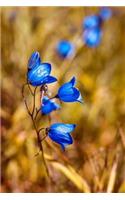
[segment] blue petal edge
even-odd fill
[[[65,151],[66,146],[73,144],[73,139],[70,135],[70,143],[66,142],[68,143],[60,143],[62,150]]]
[[[31,69],[35,67],[36,66],[40,65],[41,61],[40,55],[39,52],[35,51],[37,52],[33,52],[30,57],[28,61],[28,68]]]
[[[73,87],[76,83],[76,78],[74,76],[70,81],[70,82],[72,85]]]
[[[46,84],[52,83],[57,81],[57,78],[56,78],[52,76],[47,76],[45,77],[43,82]]]
[[[50,127],[50,129],[55,129],[62,132],[69,133],[73,131],[75,129],[76,125],[77,124],[70,124],[58,123],[54,123],[56,124],[52,124]]]
[[[77,100],[79,102],[83,104],[83,102],[84,102],[82,97],[81,94],[80,95]]]

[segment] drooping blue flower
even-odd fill
[[[54,99],[50,100],[47,96],[44,96],[42,101],[41,104],[42,102],[41,109],[42,114],[46,115],[47,114],[51,113],[52,111],[60,109],[60,105],[55,102]]]
[[[92,15],[85,17],[83,21],[83,26],[84,30],[87,29],[97,28],[100,27],[100,26],[102,22],[101,18],[99,17],[101,16],[95,15]]]
[[[72,43],[66,40],[61,40],[57,45],[56,49],[58,54],[62,57],[64,58],[68,57],[67,58],[74,54],[75,47],[74,46]]]
[[[82,99],[81,95],[78,89],[74,87],[76,83],[76,80],[74,76],[70,81],[64,84],[59,88],[58,93],[56,97],[60,99],[61,101],[68,102],[81,102],[81,103],[83,102]]]
[[[41,59],[39,53],[40,52],[33,52],[31,56],[28,61],[28,70],[30,70],[37,66],[39,66],[41,63]]]
[[[102,32],[100,28],[94,28],[92,29],[86,29],[83,33],[83,39],[85,43],[88,47],[96,47],[100,44],[102,36]]]
[[[61,145],[62,149],[65,150],[65,148],[68,144],[69,145],[73,143],[73,140],[70,134],[75,128],[77,126],[74,124],[68,124],[60,123],[56,123],[52,125],[51,125],[49,129],[48,130],[48,135],[51,139],[52,140],[60,145]]]
[[[58,80],[55,77],[51,76],[50,77],[51,68],[51,64],[47,63],[41,63],[40,65],[36,65],[34,68],[29,71],[28,70],[27,76],[29,83],[33,86],[39,86],[45,84],[53,83],[54,82]]]
[[[103,21],[106,20],[108,20],[112,15],[112,10],[111,9],[107,7],[103,7],[103,9],[102,7],[99,13],[99,15]]]

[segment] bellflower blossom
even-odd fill
[[[73,44],[70,42],[66,40],[61,40],[57,45],[56,49],[58,54],[62,57],[64,58],[68,57],[67,58],[73,55],[74,53],[75,48]]]
[[[108,20],[112,15],[112,10],[111,9],[107,7],[104,7],[100,9],[99,15],[103,21]]]
[[[100,26],[102,22],[101,18],[99,17],[101,16],[95,15],[91,15],[86,17],[85,17],[83,21],[83,26],[84,30],[87,29],[95,28]]]
[[[59,144],[64,151],[66,149],[64,148],[68,145],[72,144],[73,142],[73,140],[70,134],[75,128],[77,126],[74,124],[70,124],[58,123],[54,123],[56,124],[52,124],[47,130],[47,132],[48,136],[52,139],[51,140]]]
[[[92,29],[88,29],[83,32],[83,38],[84,42],[88,45],[86,46],[92,47],[96,47],[100,44],[102,36],[102,32],[100,28],[94,28]]]
[[[58,80],[55,77],[51,76],[50,77],[51,69],[51,64],[47,63],[41,63],[41,61],[38,53],[36,52],[34,52],[31,56],[28,63],[28,69],[29,69],[27,73],[27,78],[29,83],[33,86],[40,86],[45,84],[49,84],[54,82]]]
[[[88,16],[84,18],[83,25],[83,39],[85,44],[89,47],[96,47],[100,44],[102,36],[102,26],[103,22],[111,17],[112,13],[111,9],[104,7],[103,9],[102,7],[99,13],[99,14]]]
[[[60,105],[55,102],[54,100],[50,100],[47,96],[44,96],[41,103],[42,103],[41,108],[41,110],[42,114],[46,115],[51,113],[52,111],[60,109]]]
[[[67,102],[81,102],[81,103],[83,102],[82,99],[81,95],[78,89],[74,87],[76,83],[76,80],[74,76],[70,81],[64,84],[59,88],[58,93],[56,96],[58,98],[62,101]]]

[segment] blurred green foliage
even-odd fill
[[[4,7],[1,9],[2,59],[2,100],[1,119],[2,163],[2,172],[1,176],[2,180],[1,189],[2,192],[103,192],[125,192],[125,108],[125,8],[116,7],[111,9],[116,13],[113,17],[104,23],[102,41],[99,47],[91,49],[84,45],[82,39],[82,22],[85,16],[92,14],[97,13],[99,9],[98,7]],[[84,98],[84,104],[73,103],[69,104],[63,103],[61,111],[57,111],[52,114],[52,122],[60,121],[77,124],[76,130],[73,134],[74,140],[74,144],[68,147],[65,153],[61,152],[59,146],[51,142],[48,138],[43,142],[45,157],[53,182],[48,179],[40,155],[34,157],[38,150],[36,139],[36,134],[32,126],[31,120],[29,118],[22,98],[21,89],[26,80],[27,62],[29,57],[33,51],[39,51],[43,61],[51,62],[53,68],[52,74],[58,78],[59,82],[49,86],[49,91],[54,95],[59,85],[68,80],[75,75],[78,81],[77,86],[80,90]],[[74,42],[77,48],[76,55],[71,59],[67,60],[63,60],[56,54],[55,49],[57,42],[61,39],[67,39]],[[44,127],[48,125],[48,117],[39,117],[38,124]]]

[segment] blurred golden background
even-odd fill
[[[103,38],[98,48],[89,48],[84,45],[81,37],[82,29],[82,23],[85,16],[98,13],[100,7],[3,7],[1,10],[1,32],[2,36],[1,40],[2,48],[2,87],[1,91],[2,97],[1,122],[1,142],[2,146],[1,161],[2,166],[1,179],[1,192],[125,192],[125,8],[116,7],[112,9],[115,15],[105,22],[103,26]],[[65,123],[76,123],[77,127],[73,134],[74,143],[68,147],[64,153],[60,148],[48,138],[43,143],[44,151],[47,164],[50,174],[52,180],[50,181],[46,174],[42,160],[40,155],[34,156],[38,151],[36,139],[36,134],[33,128],[32,123],[27,113],[23,100],[21,92],[22,85],[26,82],[27,63],[30,56],[33,51],[39,51],[43,61],[52,63],[52,73],[59,81],[49,86],[49,91],[54,94],[62,83],[69,81],[72,76],[77,76],[77,86],[80,90],[84,99],[84,104],[73,103],[69,104],[63,103],[61,111],[55,111],[52,115],[53,122],[62,121]],[[62,39],[66,39],[74,43],[77,47],[76,55],[71,59],[61,59],[57,54],[55,50],[57,43]],[[48,118],[44,116],[38,118],[38,123],[44,127],[48,125]]]

